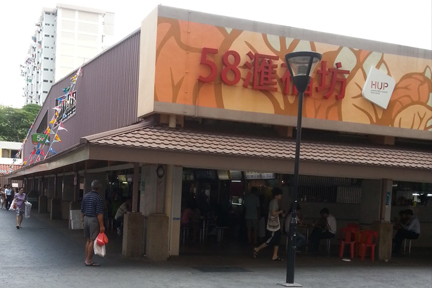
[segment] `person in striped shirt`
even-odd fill
[[[84,237],[87,238],[85,249],[86,256],[85,263],[86,266],[99,266],[99,264],[93,262],[92,258],[94,253],[93,248],[94,242],[97,237],[99,233],[104,233],[105,229],[103,219],[103,207],[104,205],[103,200],[99,192],[101,188],[100,181],[94,180],[91,184],[92,191],[84,195],[81,205],[82,219],[84,223]]]

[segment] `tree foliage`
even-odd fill
[[[28,104],[20,108],[16,108],[5,106],[0,106],[0,141],[22,142],[26,136],[28,131],[36,117],[41,107],[35,104]]]

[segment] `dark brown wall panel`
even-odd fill
[[[114,129],[130,125],[138,121],[137,114],[138,81],[139,75],[140,31],[137,31],[125,40],[92,60],[82,67],[82,74],[78,79],[75,89],[77,98],[76,114],[65,121],[64,126],[68,131],[58,131],[59,136],[63,142],[53,144],[52,148],[58,153],[78,144],[81,137]],[[48,112],[48,121],[54,116],[55,99],[65,94],[61,91],[71,84],[70,78],[77,72],[73,73],[53,85],[45,102],[36,120],[31,134],[36,133],[36,129],[40,124],[47,110]],[[24,158],[30,154],[34,146],[29,138],[24,147]]]

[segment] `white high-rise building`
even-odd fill
[[[25,78],[24,95],[26,104],[32,103],[42,105],[52,85],[67,75],[72,71],[101,52],[106,48],[112,44],[114,37],[114,13],[107,12],[100,10],[69,5],[61,4],[57,4],[56,9],[43,9],[36,26],[35,32],[32,38],[33,41],[29,49],[25,64],[21,66],[21,75]]]

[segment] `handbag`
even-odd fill
[[[30,202],[26,201],[25,204],[25,218],[29,218],[31,213],[32,205]]]
[[[267,230],[273,232],[280,230],[280,223],[279,216],[273,216],[269,215],[268,217],[267,226]]]

